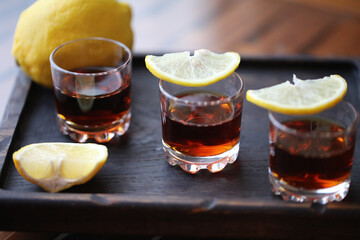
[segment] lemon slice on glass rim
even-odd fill
[[[317,79],[307,80],[300,80],[294,74],[293,79],[293,84],[289,81],[269,87],[256,90],[248,90],[246,94],[246,99],[250,102],[256,105],[269,110],[272,111],[284,114],[295,115],[306,115],[315,114],[332,107],[342,100],[347,90],[347,84],[344,78],[339,75],[332,75]]]
[[[100,170],[107,160],[108,154],[106,146],[92,143],[83,144],[79,143],[48,143],[42,143],[30,144],[13,153],[13,161],[18,172],[28,181],[41,187],[48,192],[57,192],[69,188],[74,185],[82,184],[88,181]]]
[[[240,62],[240,56],[237,52],[216,53],[205,49],[195,50],[193,55],[191,56],[189,51],[165,54],[161,56],[146,55],[145,62],[147,68],[152,74],[160,79],[179,85],[193,87],[197,87],[209,85],[229,76],[236,70]]]

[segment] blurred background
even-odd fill
[[[159,0],[127,0],[132,8],[132,27],[134,31],[134,45],[133,50],[135,54],[159,53],[199,49],[204,48],[214,51],[237,51],[243,56],[257,56],[312,55],[320,57],[360,57],[360,0],[230,0],[179,0],[175,1]],[[0,120],[3,113],[16,77],[19,71],[11,54],[12,40],[18,17],[23,10],[32,4],[35,0],[0,0]]]
[[[175,1],[161,0],[127,0],[132,9],[132,26],[134,33],[134,54],[152,54],[205,48],[214,51],[237,51],[244,58],[248,56],[288,56],[307,55],[328,58],[353,58],[360,59],[360,0],[179,0]],[[20,70],[16,65],[11,53],[12,40],[18,17],[22,11],[32,4],[35,0],[0,0],[0,123],[5,111],[7,102],[14,86],[15,80]],[[0,236],[9,237],[9,233],[0,233]],[[11,239],[16,239],[16,234],[12,233]],[[34,239],[43,239],[38,234]],[[33,239],[29,236],[21,239]]]
[[[360,56],[360,1],[356,0],[226,0],[183,0],[177,1],[155,0],[134,0],[130,2],[133,8],[133,27],[135,31],[135,51],[141,52],[158,51],[170,51],[205,48],[220,51],[236,51],[243,55],[312,55],[329,57],[330,56]]]

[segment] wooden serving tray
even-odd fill
[[[345,239],[360,235],[360,203],[359,130],[350,191],[347,197],[340,203],[331,203],[326,206],[312,205],[308,203],[288,203],[271,193],[268,178],[268,122],[267,111],[244,101],[239,157],[235,163],[227,166],[221,173],[212,174],[207,171],[201,171],[194,175],[186,173],[178,167],[172,167],[165,160],[161,146],[161,128],[157,79],[148,72],[144,64],[144,56],[135,56],[133,60],[132,95],[132,116],[131,125],[127,134],[108,143],[109,155],[108,161],[98,174],[88,183],[54,194],[44,192],[41,188],[26,181],[17,172],[12,161],[12,153],[24,145],[40,142],[71,142],[69,137],[61,135],[56,124],[53,92],[31,82],[27,76],[20,72],[11,98],[8,105],[8,114],[4,121],[0,130],[0,230],[105,233],[131,235],[191,236],[193,237],[301,239]],[[256,89],[292,79],[294,73],[301,79],[321,77],[332,74],[340,74],[348,81],[348,92],[345,99],[353,103],[358,110],[360,106],[360,68],[358,62],[350,59],[320,59],[308,57],[289,57],[287,58],[244,58],[237,71],[245,81],[246,89]]]

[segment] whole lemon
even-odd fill
[[[130,6],[126,3],[115,0],[39,0],[21,13],[16,27],[13,45],[12,52],[17,62],[25,73],[26,73],[36,82],[42,85],[52,87],[51,72],[49,58],[52,51],[61,44],[71,40],[87,37],[103,37],[113,39],[122,42],[131,49],[133,42],[133,33],[131,27],[131,11]]]

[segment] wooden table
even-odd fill
[[[243,56],[258,56],[311,55],[325,57],[351,57],[360,58],[360,1],[356,0],[230,0],[186,0],[178,1],[156,0],[129,0],[133,13],[132,25],[134,30],[134,53],[157,53],[190,50],[204,48],[216,51],[237,51]],[[0,6],[0,120],[6,108],[7,101],[19,70],[16,66],[11,53],[12,39],[18,17],[22,10],[31,4],[35,0],[1,0]],[[53,239],[53,234],[28,234],[26,239]],[[7,239],[21,239],[24,233],[12,233],[0,232],[0,237],[10,237]]]
[[[171,1],[162,0],[142,1],[129,1],[133,8],[133,25],[135,32],[135,51],[144,52],[180,51],[204,48],[211,49],[215,51],[236,51],[243,55],[278,55],[301,54],[323,56],[360,56],[360,3],[356,0],[275,0],[271,1],[265,0],[193,0]]]

